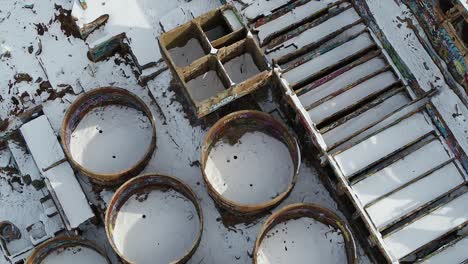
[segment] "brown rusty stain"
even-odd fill
[[[201,240],[204,225],[202,209],[197,197],[190,187],[180,180],[171,176],[160,174],[145,174],[131,179],[123,184],[114,194],[108,205],[105,217],[105,227],[108,240],[116,253],[127,263],[131,263],[116,247],[113,240],[113,236],[114,224],[117,216],[120,209],[132,195],[136,194],[143,199],[152,190],[175,190],[192,202],[196,209],[200,224],[197,233],[197,237],[189,251],[179,259],[173,262],[175,264],[182,264],[187,262],[195,252],[199,245]]]
[[[150,109],[141,99],[132,93],[121,88],[113,87],[101,87],[85,93],[78,97],[70,106],[65,114],[60,131],[62,144],[65,154],[74,167],[90,178],[95,183],[106,185],[114,185],[119,184],[141,172],[149,161],[156,147],[156,128],[154,119]],[[76,125],[83,116],[93,108],[112,104],[123,105],[127,105],[141,111],[147,116],[151,123],[153,133],[151,142],[143,158],[132,167],[118,173],[106,174],[93,172],[87,169],[76,162],[70,152],[69,145],[69,138],[74,129],[73,125]],[[70,124],[74,120],[76,124]]]
[[[105,252],[95,244],[95,243],[78,236],[60,236],[46,242],[35,248],[33,252],[27,259],[25,263],[28,264],[41,264],[46,257],[54,252],[61,252],[67,248],[80,246],[81,247],[85,247],[94,250],[106,259],[107,264],[111,264]]]
[[[201,157],[201,170],[210,195],[220,207],[224,208],[232,214],[245,216],[250,215],[254,215],[265,212],[274,207],[288,196],[295,184],[298,174],[301,160],[300,151],[297,140],[290,132],[288,128],[282,123],[273,118],[272,116],[262,112],[251,110],[244,110],[229,114],[217,121],[208,132],[203,142]],[[255,130],[263,132],[278,139],[288,147],[294,166],[294,175],[292,180],[289,185],[287,190],[270,200],[264,203],[252,205],[246,205],[240,204],[225,198],[215,190],[207,178],[205,171],[206,162],[212,147],[220,140],[224,139],[227,132],[232,135],[228,137],[229,144],[233,144],[246,132]]]

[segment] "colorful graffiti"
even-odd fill
[[[414,91],[418,95],[423,95],[424,93],[411,72],[407,66],[393,48],[382,31],[378,26],[365,0],[353,0],[354,4],[357,10],[366,21],[368,25],[382,44],[383,48],[387,51],[393,62],[403,77],[407,80],[408,84]],[[460,146],[456,139],[454,137],[450,130],[440,117],[440,115],[435,108],[430,105],[427,108],[429,114],[432,120],[457,158],[460,162],[465,170],[468,171],[468,159],[466,154]],[[457,51],[451,39],[446,39],[446,44],[451,43],[451,51]],[[465,71],[466,76],[466,66],[463,61],[458,61],[459,64]],[[458,55],[453,57],[447,57],[453,60],[459,56],[461,56],[458,51]],[[428,50],[431,56],[435,56],[432,52]],[[444,38],[449,38],[447,33]],[[432,19],[436,19],[432,15]],[[450,54],[447,49],[447,54]],[[413,1],[409,0],[409,3]],[[406,0],[401,0],[406,2]]]
[[[368,26],[371,30],[376,36],[391,59],[395,66],[408,83],[410,87],[412,87],[414,91],[417,95],[423,95],[424,91],[419,85],[415,77],[400,57],[393,47],[389,42],[382,31],[377,24],[365,0],[354,0],[353,2],[356,8],[360,14],[366,21]]]
[[[435,14],[434,10],[438,8],[435,0],[413,1],[415,0],[402,0],[411,10],[415,15],[417,19],[433,46],[437,51],[439,56],[446,62],[449,71],[459,84],[466,87],[468,82],[468,68],[460,51],[454,42],[451,36],[444,27],[441,26]]]

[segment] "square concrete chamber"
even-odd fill
[[[176,28],[161,35],[159,43],[163,56],[177,81],[178,81],[196,116],[201,118],[234,101],[239,98],[259,89],[271,74],[269,65],[264,55],[252,35],[244,25],[235,8],[230,5],[225,5],[198,17]]]

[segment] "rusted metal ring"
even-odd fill
[[[145,174],[129,180],[120,187],[115,193],[109,203],[106,211],[105,220],[105,227],[108,240],[115,252],[127,263],[133,263],[128,258],[117,249],[113,238],[114,224],[120,209],[131,196],[141,191],[142,192],[146,191],[150,188],[154,189],[159,188],[167,188],[175,190],[183,195],[192,202],[196,209],[199,221],[199,228],[198,228],[195,241],[189,251],[183,256],[171,263],[176,264],[180,264],[185,263],[192,257],[199,245],[201,240],[203,229],[203,216],[201,206],[195,194],[190,187],[175,177],[159,174]]]
[[[201,168],[204,179],[207,186],[208,192],[215,201],[224,208],[235,214],[247,214],[251,215],[263,212],[275,206],[288,196],[292,190],[297,180],[301,161],[300,149],[297,140],[290,131],[287,126],[270,115],[259,111],[251,110],[244,110],[229,114],[217,121],[208,132],[203,142],[201,156]],[[225,133],[239,126],[245,126],[252,130],[259,130],[281,141],[286,145],[290,153],[293,162],[294,170],[294,174],[290,183],[286,190],[267,202],[256,204],[241,204],[228,199],[216,191],[210,182],[205,172],[206,164],[208,156],[212,148],[218,140],[222,138]]]
[[[154,118],[150,110],[144,102],[139,97],[124,89],[115,87],[101,87],[85,93],[76,99],[74,103],[70,105],[64,117],[61,128],[61,139],[64,150],[68,158],[72,165],[88,177],[94,182],[105,185],[112,185],[119,184],[141,172],[150,160],[156,147],[156,130]],[[107,106],[105,105],[122,105],[131,107],[144,113],[150,121],[152,129],[152,136],[151,141],[143,157],[133,166],[117,173],[96,173],[79,164],[73,157],[70,151],[70,138],[72,133],[75,129],[80,121],[88,112],[97,107]]]
[[[74,247],[85,247],[90,249],[98,253],[105,259],[107,264],[111,263],[108,258],[104,251],[98,247],[95,243],[77,236],[68,237],[66,236],[61,236],[48,241],[39,246],[35,248],[33,252],[28,258],[25,263],[28,264],[41,264],[44,259],[53,252],[59,250]]]
[[[357,258],[355,241],[351,232],[346,223],[335,214],[335,213],[328,209],[314,204],[309,204],[299,203],[297,204],[293,204],[280,209],[269,217],[262,226],[257,237],[254,247],[253,254],[253,264],[257,264],[257,253],[264,238],[273,227],[283,222],[304,217],[308,217],[333,227],[340,230],[344,239],[347,258],[347,264],[357,264]],[[314,260],[310,261],[314,263]]]

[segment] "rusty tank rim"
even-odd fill
[[[149,173],[131,179],[126,182],[115,192],[110,201],[105,216],[105,227],[108,240],[114,251],[127,263],[133,263],[123,254],[117,249],[113,239],[113,235],[114,223],[120,209],[131,196],[141,190],[148,190],[148,187],[158,188],[159,187],[163,187],[172,189],[180,193],[192,202],[197,212],[199,220],[199,227],[197,231],[196,238],[191,248],[182,256],[179,259],[172,262],[173,264],[186,263],[192,256],[194,254],[200,243],[203,231],[203,216],[201,206],[195,194],[192,189],[178,178],[166,175],[153,173]]]
[[[141,172],[150,160],[156,147],[156,129],[154,117],[146,104],[136,95],[124,89],[116,87],[102,87],[88,91],[77,98],[70,106],[66,112],[63,120],[60,132],[62,145],[65,153],[68,159],[72,164],[76,168],[91,179],[95,183],[106,185],[112,185],[119,184]],[[122,105],[130,107],[143,112],[150,121],[152,129],[152,138],[150,143],[145,152],[144,156],[131,167],[116,173],[97,173],[90,170],[78,163],[71,154],[69,146],[71,134],[84,116],[94,108],[107,105]]]
[[[355,241],[353,236],[347,224],[339,217],[335,213],[328,209],[315,204],[298,203],[283,207],[268,218],[262,226],[257,236],[253,251],[253,264],[257,264],[257,254],[260,246],[268,232],[275,226],[283,222],[304,217],[308,217],[324,224],[333,226],[335,228],[340,230],[345,242],[345,249],[347,257],[347,264],[357,264],[357,257]]]
[[[60,236],[62,237],[57,237],[42,244],[34,249],[33,253],[28,257],[25,263],[28,264],[40,264],[48,255],[57,250],[78,246],[87,248],[93,250],[101,255],[105,259],[108,264],[112,264],[111,263],[105,252],[93,242],[82,238],[77,236],[68,237],[66,236]]]
[[[301,162],[301,158],[300,149],[296,137],[292,134],[287,126],[270,115],[256,110],[244,110],[232,113],[225,116],[216,122],[210,129],[205,137],[202,145],[201,158],[201,169],[204,180],[207,186],[208,192],[215,201],[224,208],[235,214],[247,214],[251,215],[260,213],[272,208],[278,204],[287,197],[292,190],[297,180]],[[266,202],[255,204],[248,204],[238,203],[227,198],[218,193],[209,181],[205,171],[206,162],[211,149],[214,145],[232,125],[245,122],[250,122],[252,127],[269,135],[284,143],[288,148],[294,167],[293,177],[288,186],[287,189],[272,199]]]

